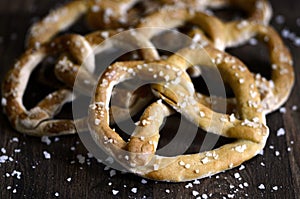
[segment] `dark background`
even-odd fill
[[[263,156],[260,155],[244,163],[245,169],[241,170],[237,168],[230,170],[210,178],[201,179],[199,184],[194,184],[189,188],[189,182],[181,183],[170,183],[147,180],[146,184],[141,183],[142,178],[129,174],[122,174],[118,172],[111,177],[112,171],[92,158],[88,158],[87,151],[77,135],[59,137],[59,140],[51,138],[52,142],[49,146],[41,142],[41,139],[22,135],[13,130],[4,115],[0,113],[0,147],[5,149],[7,154],[12,160],[0,164],[0,198],[56,198],[55,193],[58,193],[60,198],[140,198],[144,197],[151,198],[195,198],[191,191],[198,191],[205,199],[205,194],[212,198],[232,197],[237,198],[243,198],[247,196],[251,198],[299,198],[300,192],[300,157],[298,153],[300,148],[300,140],[299,135],[300,123],[299,83],[300,46],[295,45],[295,37],[300,36],[300,4],[295,0],[272,0],[273,12],[272,25],[280,32],[284,29],[290,31],[289,37],[283,40],[289,47],[293,56],[296,76],[296,83],[290,98],[284,106],[286,110],[285,114],[275,111],[267,116],[267,120],[270,130],[270,135]],[[58,0],[0,0],[0,77],[1,83],[5,74],[24,50],[24,41],[28,28],[35,20],[44,15],[52,8],[63,3]],[[242,59],[252,70],[258,70],[253,65],[258,66],[266,63],[266,49],[258,50],[251,46],[231,50],[230,52]],[[276,133],[279,128],[285,128],[285,135],[278,137]],[[78,25],[72,31],[85,33],[83,27]],[[52,155],[50,160],[44,158],[43,151],[48,151]],[[16,176],[11,176],[14,170],[21,172],[20,180]],[[85,156],[84,164],[79,163],[80,155]],[[115,197],[112,193],[112,189],[120,191]],[[282,15],[285,21],[281,24],[278,15]],[[292,106],[299,106],[299,110],[292,110]],[[131,188],[137,188],[137,192],[133,193]],[[262,183],[266,189],[258,188]],[[5,155],[3,149],[0,156]],[[278,150],[279,156],[275,155]]]

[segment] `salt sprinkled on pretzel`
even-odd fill
[[[259,89],[261,94],[263,107],[267,114],[277,109],[285,103],[292,89],[295,80],[293,66],[293,62],[289,51],[276,31],[271,27],[253,23],[249,23],[241,29],[237,30],[234,28],[225,27],[227,28],[228,36],[230,31],[235,32],[240,32],[229,39],[226,43],[232,43],[233,40],[245,40],[245,35],[252,35],[252,37],[256,37],[262,42],[266,44],[269,50],[269,53],[271,65],[271,81],[266,79],[259,74],[255,75],[256,80],[256,84]]]
[[[149,27],[153,26],[173,28],[182,25],[187,22],[191,22],[203,29],[210,39],[207,39],[203,32],[193,33],[192,37],[195,43],[199,43],[203,46],[212,45],[216,48],[223,50],[228,47],[231,47],[242,44],[257,34],[261,38],[265,39],[270,49],[271,60],[273,68],[272,80],[268,81],[257,74],[257,85],[260,89],[264,111],[267,113],[274,111],[284,103],[289,95],[293,85],[294,79],[291,56],[289,52],[276,32],[272,28],[258,23],[254,20],[250,22],[243,20],[228,22],[222,22],[214,17],[198,11],[192,11],[180,8],[172,7],[166,7],[145,18],[137,27]],[[147,36],[151,36],[158,33],[157,29],[152,29],[154,30],[143,33]],[[192,71],[194,76],[199,75],[199,69],[197,73],[194,67]],[[232,67],[242,70],[244,68],[234,64]],[[230,99],[229,106],[233,107],[234,101]],[[281,75],[276,74],[280,69]],[[240,79],[241,83],[246,80]],[[239,26],[243,22],[243,27]],[[241,3],[241,0],[236,2]],[[287,82],[284,85],[283,82]]]
[[[249,93],[244,92],[249,86],[253,85],[256,91],[254,80],[248,70],[241,72],[241,76],[250,80],[244,84],[239,84],[237,77],[232,76],[233,71],[228,63],[224,60],[218,64],[218,68],[223,76],[231,85],[239,101],[238,106],[242,120],[236,119],[233,122],[230,116],[216,113],[204,106],[197,104],[195,97],[195,92],[187,74],[183,70],[172,65],[167,61],[154,62],[150,63],[140,62],[118,62],[109,67],[99,80],[93,103],[95,108],[90,109],[89,118],[90,129],[98,144],[107,152],[122,164],[130,171],[139,175],[156,180],[175,181],[185,181],[208,176],[236,166],[256,155],[264,146],[268,133],[268,128],[264,125],[265,119],[264,114],[258,111],[258,107],[249,107],[246,102],[254,99],[259,104],[260,101],[259,94],[255,99],[251,98]],[[238,141],[224,146],[214,150],[198,154],[182,155],[174,157],[166,157],[154,155],[157,145],[159,137],[159,128],[163,118],[172,113],[167,106],[160,102],[155,103],[147,108],[128,144],[114,131],[109,126],[109,103],[111,96],[112,88],[117,84],[129,78],[134,78],[151,79],[155,82],[160,81],[164,82],[153,87],[161,98],[168,103],[176,110],[183,114],[196,124],[205,129],[221,135],[238,138]],[[161,70],[165,75],[159,76]],[[199,114],[203,109],[204,115]],[[183,92],[185,97],[179,93]],[[224,127],[219,129],[216,127]],[[192,49],[190,52],[194,53]]]
[[[142,58],[147,61],[156,60],[160,58],[156,49],[150,41],[134,30],[124,31],[120,34],[121,31],[116,31],[113,30],[109,31],[96,31],[84,36],[93,50],[89,56],[94,57],[98,54],[106,50],[114,48],[125,49],[129,51],[136,49],[138,49],[141,53]],[[92,73],[79,66],[85,62],[74,63],[67,52],[58,62],[55,69],[55,73],[60,80],[74,89],[89,96],[90,96],[96,84],[97,77]],[[150,89],[145,86],[144,88],[133,92],[125,89],[116,88],[114,92],[114,102],[111,111],[112,115],[114,115],[112,122],[116,122],[114,120],[120,121],[128,118],[129,110],[131,114],[135,114],[153,98],[152,92],[145,93]],[[75,47],[80,51],[80,45]]]
[[[23,100],[22,99],[31,73],[45,57],[63,52],[67,50],[71,53],[80,61],[89,54],[92,50],[86,40],[82,36],[76,35],[64,35],[54,40],[53,42],[41,45],[37,48],[29,49],[24,53],[8,73],[2,86],[2,94],[7,103],[4,107],[4,109],[13,127],[20,132],[35,136],[47,135],[51,136],[55,135],[72,134],[76,132],[74,121],[65,119],[61,120],[52,119],[60,110],[65,103],[72,101],[75,96],[70,89],[61,89],[50,94],[40,101],[34,108],[27,110],[23,104]],[[78,52],[74,47],[79,42],[83,48]],[[78,123],[83,123],[79,119]],[[76,53],[80,53],[80,55],[76,55]]]
[[[153,1],[148,5],[140,0],[100,0],[102,1],[94,0],[75,0],[77,1],[72,1],[57,9],[52,11],[40,21],[34,24],[30,29],[27,40],[27,45],[31,47],[41,44],[48,41],[59,32],[66,29],[76,22],[82,15],[86,15],[89,26],[95,29],[101,29],[116,28],[134,26],[140,21],[136,19],[147,17],[148,13],[150,14],[158,10],[164,5],[176,7],[186,8],[192,10],[204,10],[208,8],[218,8],[231,5],[236,6],[244,10],[248,13],[249,17],[242,22],[255,22],[265,24],[269,22],[272,12],[269,3],[265,0],[216,0],[208,1],[186,0],[182,1],[170,0]],[[140,2],[145,4],[147,15],[142,17],[137,14],[133,14],[137,11],[130,12],[131,9]]]

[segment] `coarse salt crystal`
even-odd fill
[[[115,195],[116,195],[120,192],[117,190],[112,190],[112,194]]]
[[[136,193],[137,193],[137,188],[133,188],[132,187],[131,192]]]
[[[200,117],[205,117],[205,113],[202,111],[200,111]]]
[[[48,145],[52,144],[51,143],[51,141],[48,136],[42,136],[41,138],[41,142],[46,143]]]
[[[19,171],[13,170],[13,173],[12,171],[11,176],[15,176],[18,178],[16,179],[21,179],[21,172]]]
[[[277,130],[277,136],[281,136],[285,135],[285,130],[282,128],[281,128]]]
[[[243,145],[237,146],[235,147],[235,151],[240,152],[238,153],[243,153],[247,148],[247,147],[244,143]]]
[[[279,110],[280,113],[286,113],[286,108],[285,107],[281,107]]]
[[[186,164],[185,167],[187,169],[189,169],[191,165],[190,164]]]
[[[246,169],[245,168],[245,166],[243,165],[241,165],[239,169],[240,170]]]
[[[158,170],[159,169],[159,165],[158,164],[154,164],[153,167],[154,170]]]
[[[8,160],[8,156],[7,155],[4,155],[0,156],[0,163],[5,163],[6,160]]]
[[[261,184],[257,187],[261,190],[265,189],[265,188],[264,184]]]
[[[46,151],[43,151],[43,152],[45,159],[50,159],[51,158],[51,154]]]
[[[100,124],[100,120],[96,118],[95,121],[95,125],[99,125]]]
[[[1,100],[1,104],[2,106],[6,106],[7,105],[7,101],[6,98],[2,98]]]
[[[203,158],[201,161],[204,165],[205,164],[209,162],[209,161],[208,157]]]
[[[195,196],[199,195],[199,192],[194,190],[192,192],[193,196]]]
[[[185,185],[185,188],[192,188],[193,187],[192,183],[187,183],[189,184]]]
[[[235,120],[236,119],[234,114],[232,113],[229,117],[230,122],[234,122]]]
[[[236,178],[240,178],[240,174],[239,173],[235,173],[234,176]]]
[[[1,151],[4,155],[6,153],[6,149],[5,148],[1,148]]]

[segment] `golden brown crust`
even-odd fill
[[[202,1],[192,0],[160,0],[155,3],[153,8],[148,4],[139,0],[90,0],[86,1],[78,0],[70,3],[52,12],[41,21],[33,25],[29,33],[28,42],[29,48],[10,71],[5,79],[2,90],[5,111],[15,130],[34,136],[71,134],[86,129],[87,122],[95,139],[104,150],[131,172],[151,179],[177,182],[206,177],[237,166],[253,157],[264,148],[269,132],[266,122],[265,114],[275,110],[285,102],[294,84],[294,76],[291,55],[274,29],[268,26],[272,9],[266,0],[206,0]],[[23,106],[22,98],[30,75],[34,68],[48,55],[60,55],[60,59],[55,68],[55,73],[58,79],[70,88],[85,94],[91,95],[90,91],[96,86],[93,101],[89,108],[89,117],[76,120],[53,119],[65,103],[72,101],[77,96],[68,89],[60,89],[48,95],[29,111]],[[194,124],[206,131],[217,135],[236,139],[236,141],[213,150],[200,153],[170,157],[156,155],[158,143],[160,138],[159,130],[165,118],[178,111]],[[111,40],[111,45],[126,48],[128,44],[133,45],[133,49],[141,48],[142,61],[133,61],[115,62],[105,70],[98,82],[94,76],[95,66],[95,55],[105,49],[95,49],[103,41],[118,34],[122,30],[96,31],[85,36],[75,35],[66,35],[56,38],[50,42],[51,38],[77,21],[84,14],[89,25],[94,28],[113,28],[126,27],[148,28],[128,31]],[[193,84],[186,71],[190,71],[194,75],[202,74],[195,65],[200,65],[218,72],[219,78],[229,84],[236,98],[223,106],[234,106],[238,111],[230,115],[217,112],[205,97],[196,92]],[[269,46],[272,65],[272,80],[268,81],[258,75],[251,74],[246,66],[238,59],[224,52],[225,48],[241,45],[255,35]],[[151,42],[152,38],[165,30],[179,27],[188,23],[197,26],[190,34],[198,37],[186,48],[181,49],[175,54],[161,61],[157,50]],[[113,122],[126,117],[130,111],[137,112],[155,96],[160,99],[146,108],[128,142],[124,141],[122,137],[108,125]],[[243,10],[249,15],[246,19],[223,22],[207,10],[232,5]],[[124,89],[116,89],[117,94],[113,94],[113,87],[126,80],[135,78],[146,80],[148,84],[134,92]],[[146,14],[140,18],[138,3],[145,4]],[[118,99],[109,107],[113,95]],[[150,29],[147,27],[161,27],[165,29]],[[222,98],[216,103],[225,103]],[[80,129],[76,129],[75,123],[79,124]],[[134,16],[138,20],[131,20]]]
[[[195,108],[194,89],[185,71],[175,66],[175,57],[171,57],[171,61],[167,60],[164,62],[119,62],[114,64],[108,68],[99,80],[93,103],[95,105],[93,109],[90,109],[90,116],[89,123],[92,133],[100,145],[111,155],[125,166],[129,171],[152,179],[168,181],[185,181],[203,177],[214,174],[238,165],[254,156],[264,147],[266,139],[268,136],[268,128],[264,125],[265,119],[265,115],[257,109],[260,107],[251,107],[245,104],[250,100],[260,102],[260,98],[258,94],[254,99],[248,92],[245,92],[246,88],[252,87],[253,91],[257,92],[252,74],[246,69],[240,73],[240,78],[246,78],[250,80],[243,84],[240,84],[237,77],[231,74],[236,72],[231,67],[230,63],[226,62],[226,56],[225,55],[217,66],[224,78],[230,83],[237,97],[241,120],[237,119],[231,120],[229,115],[218,114],[198,103],[198,109]],[[127,143],[114,131],[109,128],[109,103],[113,86],[129,78],[138,78],[147,79],[154,78],[156,82],[158,78],[164,81],[163,85],[154,83],[153,87],[162,99],[184,115],[193,122],[202,128],[216,134],[238,138],[237,142],[226,145],[218,149],[204,153],[188,155],[182,155],[175,157],[163,157],[155,155],[155,153],[159,137],[159,128],[164,117],[170,114],[169,108],[160,102],[152,104],[144,113],[139,122],[131,140]],[[164,75],[160,76],[154,76],[160,72],[168,75],[167,82]],[[187,49],[187,54],[191,53],[196,56],[195,50]],[[211,56],[215,53],[214,49],[207,49],[211,51]],[[200,116],[200,111],[204,111],[204,115]],[[185,106],[181,105],[185,102]],[[159,117],[155,114],[159,113]]]

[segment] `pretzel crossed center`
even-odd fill
[[[268,133],[268,129],[264,124],[265,120],[265,116],[255,108],[242,104],[246,101],[251,100],[260,101],[259,95],[254,99],[245,91],[250,87],[256,90],[253,78],[248,70],[241,74],[242,77],[248,78],[249,82],[245,84],[239,84],[237,79],[231,76],[232,71],[228,63],[222,62],[217,65],[222,75],[232,85],[234,92],[238,95],[237,99],[242,101],[238,105],[241,116],[241,120],[234,118],[234,120],[228,115],[218,114],[200,104],[194,99],[195,92],[192,84],[186,72],[167,61],[163,61],[146,63],[144,62],[118,62],[110,66],[100,78],[97,87],[89,114],[89,128],[96,141],[106,152],[117,160],[130,171],[139,175],[157,180],[176,181],[184,181],[211,175],[236,166],[256,155],[264,146]],[[156,150],[159,137],[159,128],[162,123],[162,120],[173,112],[170,108],[159,101],[149,106],[145,111],[139,122],[137,127],[128,143],[123,140],[120,135],[109,127],[109,103],[113,87],[117,84],[131,78],[141,78],[145,80],[152,80],[153,88],[162,99],[193,122],[203,128],[217,134],[230,137],[239,138],[236,142],[226,145],[214,150],[202,153],[186,155],[181,155],[173,157],[166,157],[155,155]],[[186,102],[185,108],[179,105],[184,102]],[[186,97],[182,97],[180,92],[184,92]],[[193,57],[194,52],[188,51]],[[214,127],[224,127],[219,129]],[[200,114],[203,110],[204,115]],[[185,100],[189,97],[189,101]]]

